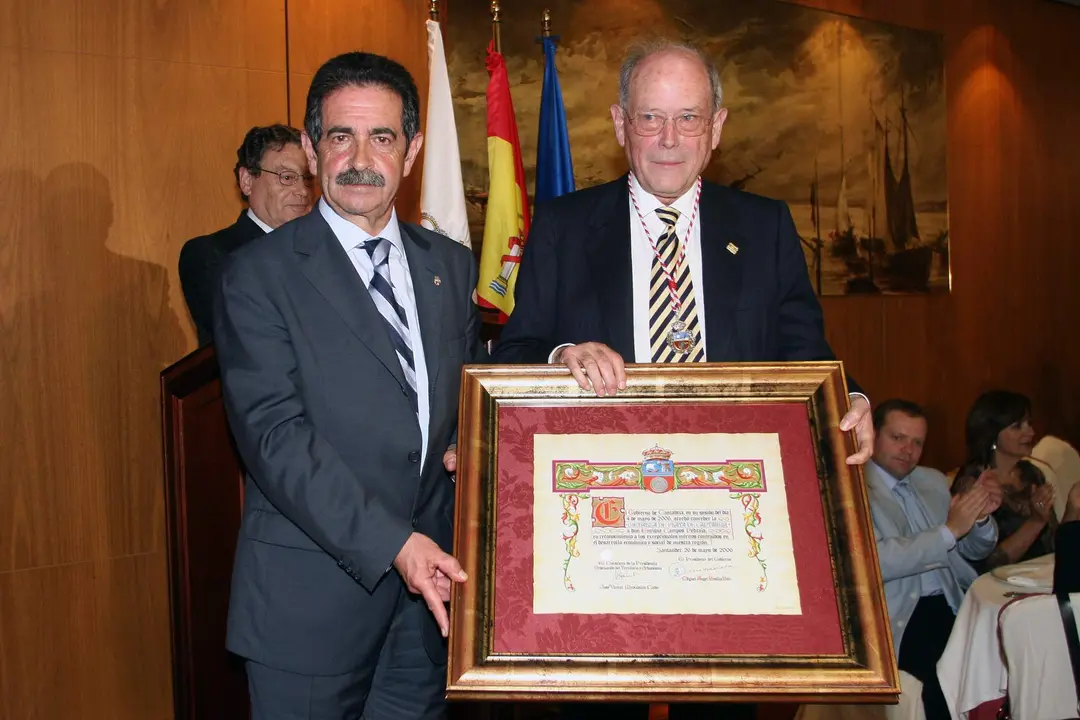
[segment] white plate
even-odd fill
[[[1052,561],[1035,564],[1026,563],[1003,566],[994,569],[990,572],[995,578],[1010,585],[1033,590],[1051,591],[1053,584],[1054,565]]]

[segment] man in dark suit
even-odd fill
[[[478,277],[471,252],[446,237],[398,220],[393,203],[402,179],[412,168],[421,146],[417,88],[403,66],[375,54],[351,53],[331,59],[315,74],[308,94],[303,141],[310,168],[317,173],[324,195],[314,210],[229,255],[215,315],[215,337],[230,425],[249,475],[230,600],[227,648],[245,658],[254,720],[407,720],[445,717],[447,610],[451,582],[466,580],[458,562],[450,554],[454,491],[451,475],[461,367],[479,352],[477,313],[470,297]]]
[[[179,261],[179,273],[184,296],[197,331],[200,346],[212,342],[213,300],[224,259],[229,253],[246,243],[309,211],[313,200],[313,177],[308,171],[299,130],[288,126],[277,124],[264,127],[257,126],[250,129],[238,149],[234,174],[237,185],[248,205],[240,214],[234,224],[211,234],[194,238],[186,242],[181,251]]]
[[[610,107],[617,140],[625,151],[631,172],[617,181],[565,195],[537,208],[526,244],[515,292],[515,305],[492,357],[496,363],[564,363],[583,388],[605,397],[625,388],[625,363],[833,360],[834,356],[824,336],[822,311],[812,289],[791,214],[784,203],[706,182],[700,178],[719,142],[725,117],[718,70],[703,53],[686,45],[659,42],[633,50],[622,66],[619,103]],[[873,431],[867,398],[857,393],[841,427],[857,430],[860,449],[847,462],[865,463],[873,448]],[[743,707],[675,705],[671,718],[752,717],[752,709]],[[565,717],[646,718],[645,707],[568,707]]]

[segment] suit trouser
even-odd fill
[[[424,613],[430,612],[422,600],[407,594],[403,589],[392,624],[375,665],[337,676],[309,676],[282,671],[248,660],[246,665],[252,709],[251,720],[444,720],[447,712],[445,693],[446,664],[433,662],[424,647],[421,627]]]
[[[916,677],[923,685],[922,698],[927,720],[950,720],[950,713],[940,685],[936,666],[944,651],[955,621],[955,615],[943,595],[930,595],[920,599],[904,631],[899,650],[898,667]]]

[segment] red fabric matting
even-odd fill
[[[494,652],[501,654],[671,654],[675,655],[726,654],[842,655],[843,646],[806,408],[802,403],[727,405],[688,403],[669,405],[617,405],[565,408],[507,406],[498,409],[497,512],[495,575]],[[533,435],[538,434],[652,434],[685,433],[689,427],[700,433],[777,433],[779,437],[803,615],[629,615],[533,614],[532,563],[533,533]]]

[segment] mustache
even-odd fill
[[[364,185],[376,187],[384,187],[386,182],[385,178],[381,173],[369,168],[360,169],[350,168],[338,174],[335,178],[335,182],[340,185]]]

